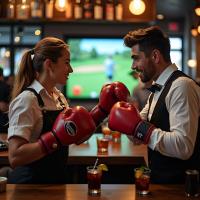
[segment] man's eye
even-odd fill
[[[135,69],[135,72],[138,73],[143,72],[141,70],[137,69]]]
[[[139,56],[136,56],[132,59],[134,60],[138,60],[139,58]]]

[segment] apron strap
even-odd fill
[[[34,93],[38,100],[39,105],[40,107],[44,107],[44,103],[41,97],[36,91],[35,89],[31,88],[27,88],[24,90],[26,90],[30,91]]]

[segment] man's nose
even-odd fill
[[[133,62],[131,66],[131,68],[132,70],[136,70],[137,69],[137,65]]]

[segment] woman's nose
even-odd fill
[[[73,69],[70,63],[69,66],[69,73],[72,73],[73,71]]]

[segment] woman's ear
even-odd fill
[[[48,57],[47,60],[46,58],[43,64],[45,69],[48,70],[52,70],[53,69],[52,62]]]

